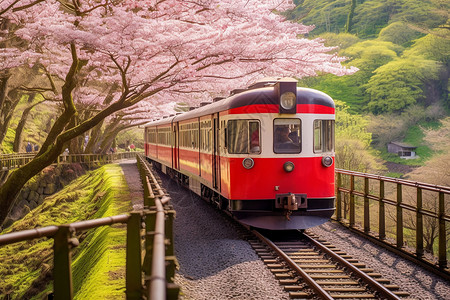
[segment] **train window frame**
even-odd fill
[[[253,154],[257,155],[261,154],[261,121],[257,119],[235,119],[233,120],[228,120],[226,128],[226,140],[227,150],[229,154]],[[245,123],[246,126],[239,125],[243,138],[237,138],[237,134],[235,134],[233,129],[233,125],[236,124],[236,128],[239,123]],[[239,151],[237,151],[236,145],[247,145]],[[235,141],[231,140],[235,138]],[[252,128],[252,132],[250,131]]]
[[[331,153],[335,151],[335,120],[331,119],[315,119],[313,122],[313,149],[314,153]]]
[[[276,154],[298,154],[302,152],[302,120],[298,118],[275,118],[273,121],[273,152]],[[275,142],[280,133],[279,129],[281,130],[279,126],[289,126],[289,135],[294,132],[290,127],[292,125],[294,129],[297,124],[298,127],[297,132],[297,136],[298,142],[292,141],[290,136],[289,139],[291,140],[284,143],[282,142]]]

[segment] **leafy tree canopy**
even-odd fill
[[[373,38],[377,36],[381,29],[391,23],[399,21],[416,24],[422,27],[431,28],[435,27],[446,22],[446,17],[445,13],[449,8],[448,1],[442,0],[356,0],[356,6],[353,13],[351,10],[352,1],[348,0],[295,0],[296,8],[288,13],[288,17],[294,19],[299,20],[305,24],[317,26],[311,33],[316,35],[326,32],[331,32],[338,33],[345,32],[349,14],[351,14],[352,28],[350,32],[356,34],[361,38]]]
[[[359,42],[360,42],[360,40],[356,35],[348,33],[337,33],[327,32],[319,35],[319,37],[325,40],[324,44],[327,46],[337,46],[341,49],[345,49]]]
[[[368,120],[364,116],[356,114],[351,114],[349,111],[349,106],[343,102],[339,100],[335,100],[336,106],[336,138],[352,138],[356,139],[360,141],[367,147],[369,146],[372,140],[372,133],[368,132],[366,129],[368,125]]]
[[[426,58],[442,62],[445,64],[448,64],[450,60],[450,32],[448,29],[440,28],[436,28],[429,33],[425,36],[415,41],[414,45],[409,49],[407,49],[404,53],[405,56],[422,56]]]
[[[378,169],[375,157],[371,152],[370,146],[372,139],[372,134],[366,130],[368,123],[367,119],[360,115],[350,113],[347,106],[342,101],[336,100],[336,167],[344,169],[365,172],[372,172],[376,169]]]
[[[437,79],[440,64],[435,61],[424,59],[420,57],[411,57],[396,59],[380,67],[375,71],[375,75],[371,77],[366,86],[366,91],[369,95],[370,99],[368,105],[369,109],[375,113],[394,112],[399,112],[408,106],[415,103],[423,94],[422,85],[425,80],[430,80]]]
[[[375,40],[368,40],[353,45],[347,48],[340,53],[350,58],[349,64],[356,66],[361,70],[365,70],[372,71],[378,67],[392,60],[397,57],[399,53],[403,50],[403,47],[394,44],[390,42],[379,41]]]
[[[402,21],[398,21],[390,24],[381,30],[378,37],[381,40],[394,43],[399,45],[406,46],[414,39],[420,37],[421,33],[416,30],[412,28]]]

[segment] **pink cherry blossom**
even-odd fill
[[[0,49],[0,63],[2,70],[14,68],[24,64],[39,64],[63,83],[73,61],[69,44],[75,44],[78,58],[85,63],[78,76],[78,87],[73,92],[73,98],[76,102],[104,107],[101,85],[119,84],[116,100],[124,96],[131,105],[140,102],[148,103],[148,115],[167,113],[166,107],[172,107],[174,102],[201,102],[213,92],[218,93],[241,87],[259,78],[269,76],[290,76],[298,78],[324,72],[340,75],[355,73],[356,68],[345,68],[340,64],[345,58],[336,56],[332,48],[324,46],[321,40],[310,40],[302,37],[314,27],[287,21],[277,12],[293,7],[292,1],[280,0],[261,0],[257,1],[237,0],[206,0],[193,2],[177,0],[155,1],[136,1],[132,0],[114,1],[87,0],[71,1],[46,0],[39,2],[28,0],[2,0],[0,4],[0,17],[16,25],[9,27],[10,32],[0,34],[0,38],[5,40],[12,35],[26,42],[27,48],[17,47],[12,44]],[[164,109],[157,108],[169,103]],[[25,8],[30,2],[36,4]]]

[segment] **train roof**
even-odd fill
[[[199,107],[187,112],[164,118],[147,123],[145,126],[163,125],[199,117],[235,108],[258,104],[265,104],[267,105],[274,104],[278,105],[279,103],[277,92],[274,85],[264,86],[268,83],[257,82],[245,90],[237,90],[233,91],[231,96]],[[297,87],[297,104],[315,104],[335,108],[335,104],[331,97],[324,93],[317,90],[307,88]]]

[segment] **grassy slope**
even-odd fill
[[[67,186],[63,190],[49,198],[23,219],[17,222],[5,232],[21,230],[58,224],[65,224],[85,219],[92,219],[115,215],[129,211],[128,189],[120,167],[116,165],[106,165],[79,178]],[[124,294],[124,278],[126,229],[123,225],[122,226],[104,227],[89,231],[78,237],[81,243],[73,252],[73,279],[75,298],[84,299],[89,295],[89,299],[116,299]],[[4,295],[10,293],[13,299],[24,298],[30,299],[32,295],[39,295],[34,299],[39,299],[47,292],[52,291],[51,277],[53,254],[52,249],[53,239],[41,239],[0,247],[0,278],[5,279],[0,282],[0,294]]]

